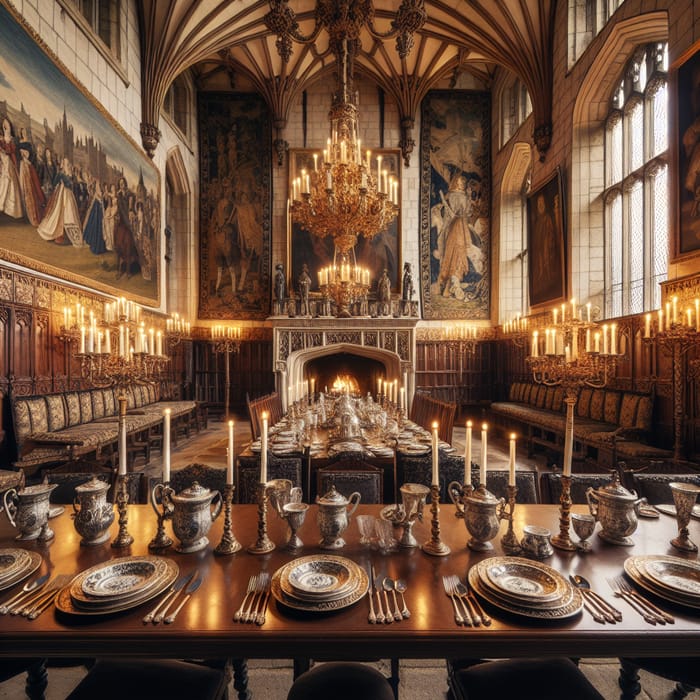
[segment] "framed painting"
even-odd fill
[[[671,257],[674,262],[684,258],[700,254],[700,41],[696,43],[680,57],[671,68],[670,75],[671,89],[670,94],[675,96],[675,104],[671,108],[671,117],[672,171],[676,176],[669,178],[676,190],[676,232],[671,238]]]
[[[488,320],[490,305],[490,252],[491,230],[490,211],[491,189],[490,154],[490,95],[487,91],[431,91],[422,102],[420,207],[421,215],[420,244],[422,309],[424,319]]]
[[[556,171],[539,189],[528,196],[527,203],[527,240],[529,295],[531,307],[566,300],[566,246],[564,222],[565,218],[563,188],[563,178],[559,167]]]
[[[261,96],[253,94],[206,92],[199,96],[200,185],[200,274],[199,317],[205,319],[265,319],[270,313],[271,171],[271,133],[269,111]]]
[[[400,290],[401,256],[400,234],[401,224],[401,213],[392,221],[385,230],[368,240],[361,236],[355,247],[356,262],[370,269],[371,289],[375,289],[385,267],[394,291]],[[329,238],[320,239],[312,235],[298,224],[292,222],[290,217],[288,221],[288,253],[287,268],[289,272],[288,285],[296,291],[296,284],[304,264],[308,265],[309,274],[312,280],[311,291],[319,291],[318,272],[322,267],[333,263],[334,251],[333,241]],[[292,193],[292,183],[300,174],[302,169],[314,169],[313,154],[320,151],[308,149],[296,149],[289,152],[289,179],[288,192]],[[372,167],[376,167],[377,156],[382,156],[382,169],[387,171],[389,176],[394,176],[400,182],[401,153],[399,149],[372,149]],[[399,202],[402,195],[399,190]]]
[[[70,72],[21,18],[0,2],[0,258],[51,276],[153,306],[159,305],[161,216],[160,175],[144,152],[86,90],[70,77]]]

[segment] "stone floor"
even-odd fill
[[[401,660],[400,696],[402,700],[447,700],[446,674],[444,660]],[[196,462],[225,467],[227,436],[225,422],[212,419],[207,430],[173,447],[171,456],[172,470]],[[254,697],[269,700],[284,700],[292,680],[292,664],[290,660],[251,660],[249,664],[249,685]],[[606,700],[620,697],[617,683],[618,667],[616,659],[583,659],[580,666]],[[47,700],[64,700],[85,673],[85,668],[50,668],[49,673],[49,688],[46,696]],[[638,700],[671,700],[673,684],[642,671],[642,690]],[[506,468],[508,459],[507,445],[495,439],[488,444],[488,460],[491,468]],[[20,700],[23,696],[24,677],[18,676],[0,685],[0,700]],[[237,454],[250,439],[250,427],[245,416],[231,416],[235,421],[235,450]],[[465,428],[461,425],[454,428],[453,443],[461,452],[464,448]],[[161,471],[161,458],[156,454],[149,465],[143,468],[147,473],[155,475]],[[517,462],[520,466],[544,466],[536,460],[529,460],[519,454]],[[474,430],[473,455],[480,455],[480,430]],[[388,662],[380,662],[380,668],[388,673]],[[231,688],[230,699],[235,700],[236,694]],[[689,697],[700,698],[700,693],[696,692]],[[563,689],[562,698],[567,696]]]

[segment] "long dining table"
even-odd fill
[[[623,600],[614,597],[605,578],[621,574],[626,557],[642,554],[678,555],[668,542],[678,532],[675,518],[662,514],[657,520],[641,519],[629,547],[608,544],[594,534],[590,553],[557,550],[544,562],[565,576],[576,572],[588,578],[593,588],[624,613],[618,625],[596,623],[586,611],[555,622],[516,616],[484,602],[484,607],[493,620],[491,626],[466,627],[455,624],[451,601],[443,591],[442,576],[455,573],[463,580],[473,563],[503,554],[500,540],[506,526],[503,522],[492,551],[477,553],[468,549],[465,522],[455,516],[454,505],[441,504],[439,512],[440,538],[452,551],[446,556],[430,556],[417,547],[384,554],[361,544],[354,515],[345,533],[346,547],[330,552],[351,559],[366,569],[372,564],[378,575],[405,580],[411,617],[391,624],[368,624],[369,603],[366,596],[351,606],[332,612],[298,612],[271,601],[264,625],[242,624],[232,619],[244,597],[250,577],[264,571],[272,573],[299,555],[330,553],[318,548],[317,506],[312,505],[298,534],[306,545],[296,555],[284,550],[288,526],[270,507],[267,513],[267,532],[277,548],[265,555],[247,553],[246,548],[257,540],[258,508],[254,505],[233,505],[233,534],[244,547],[234,555],[216,556],[212,551],[221,538],[223,517],[215,520],[206,550],[184,555],[169,549],[160,554],[176,561],[181,574],[197,569],[204,581],[171,625],[144,624],[142,619],[154,602],[108,616],[70,615],[51,608],[33,621],[11,615],[0,616],[0,657],[67,657],[254,658],[431,658],[549,656],[598,657],[635,656],[700,656],[700,612],[655,599],[675,617],[675,624],[651,625]],[[135,542],[128,548],[113,548],[108,541],[100,546],[81,546],[69,509],[51,522],[56,537],[45,546],[35,542],[17,542],[5,515],[0,515],[0,548],[23,547],[43,554],[42,571],[73,575],[116,557],[149,554],[148,545],[156,531],[156,518],[150,506],[129,505],[127,526]],[[516,505],[514,520],[515,535],[522,536],[523,524],[536,524],[558,533],[560,507],[549,505]],[[424,521],[415,523],[414,534],[420,543],[431,537],[430,507],[426,508]],[[382,506],[361,505],[355,513],[378,515]],[[690,522],[690,538],[700,542],[700,520]],[[22,588],[19,584],[0,593],[0,602]],[[114,522],[111,540],[118,530]]]

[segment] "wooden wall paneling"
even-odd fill
[[[14,306],[12,311],[11,342],[10,350],[11,356],[11,364],[10,368],[13,386],[13,390],[24,395],[34,394],[33,369],[32,313],[29,308]]]
[[[35,310],[33,316],[33,341],[32,345],[33,355],[33,374],[35,378],[35,392],[39,394],[50,393],[53,389],[53,344],[50,329],[50,313],[43,311]]]

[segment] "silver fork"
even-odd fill
[[[31,619],[35,619],[45,608],[45,603],[49,600],[53,601],[56,595],[72,578],[70,575],[63,574],[55,577],[53,581],[43,590],[41,594],[32,601],[31,605],[27,605],[21,609],[20,614],[24,617]]]
[[[607,578],[607,582],[615,596],[622,598],[624,600],[643,617],[644,620],[651,624],[656,625],[658,621],[665,625],[665,621],[661,618],[651,613],[632,596],[620,588],[617,578],[613,577]]]
[[[457,625],[461,625],[464,623],[464,619],[459,611],[458,605],[452,585],[449,580],[449,576],[443,576],[442,579],[445,592],[450,598],[452,602],[454,614],[454,618]]]
[[[471,601],[468,596],[468,590],[456,574],[451,576],[455,592],[463,606],[465,614],[465,619],[470,620],[474,626],[480,626],[482,621],[480,615]]]
[[[263,625],[265,621],[265,616],[270,593],[270,575],[267,571],[260,574],[262,580],[260,583],[263,593],[261,597],[261,600],[257,614],[255,617],[255,621],[257,625]]]
[[[472,618],[471,609],[467,605],[460,592],[459,588],[461,584],[458,575],[450,575],[449,580],[451,588],[461,607],[463,619],[466,626],[476,626],[477,622]]]
[[[257,607],[265,588],[264,583],[264,574],[262,573],[257,576],[255,588],[253,592],[252,597],[247,610],[245,612],[242,617],[243,622],[247,623],[250,622],[255,622],[257,615]]]
[[[661,609],[659,608],[646,598],[633,589],[631,585],[621,576],[618,576],[616,580],[620,589],[634,598],[642,605],[646,607],[649,611],[663,619],[666,623],[673,624],[675,623],[675,618]]]
[[[468,582],[468,577],[465,577],[465,581],[460,583],[466,593],[466,598],[471,604],[473,608],[479,615],[484,626],[489,626],[492,624],[492,620],[488,614],[484,611],[483,607]]]
[[[234,621],[242,621],[243,613],[249,598],[251,594],[255,589],[257,582],[257,575],[252,575],[249,580],[247,590],[242,602],[239,608],[236,612],[233,617]]]

